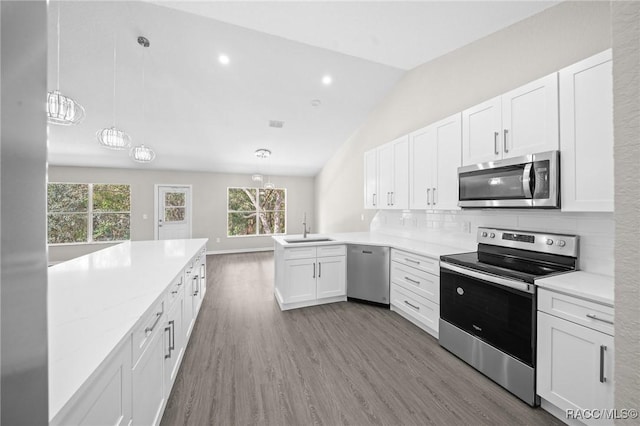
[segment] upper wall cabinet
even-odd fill
[[[612,66],[612,58],[611,49],[560,70],[560,131],[562,206],[562,211],[613,211],[614,207],[613,109]]]
[[[377,164],[378,160],[377,149],[373,149],[364,153],[364,196],[365,194],[364,205],[365,209],[378,209],[378,181]]]
[[[556,72],[545,77],[527,84],[500,96],[465,110],[462,114],[462,164],[467,165],[558,149],[558,78]]]
[[[461,163],[461,113],[456,114],[410,134],[409,139],[409,176],[410,180],[409,209],[431,209],[448,210],[457,209],[458,195],[458,188],[457,169]]]
[[[408,169],[409,159],[409,136],[405,135],[378,148],[378,193],[377,208],[382,209],[407,209],[409,204],[409,173]]]

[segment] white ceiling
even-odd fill
[[[61,2],[60,90],[83,105],[88,117],[75,127],[49,126],[49,163],[60,165],[162,169],[314,176],[407,70],[533,14],[558,2],[175,2]],[[153,163],[141,166],[129,160],[125,153],[105,150],[97,144],[94,132],[113,123],[113,47],[114,33],[117,38],[117,82],[116,125],[131,134],[134,144],[144,143],[153,147],[158,155]],[[56,18],[59,2],[51,2],[49,21],[49,88],[56,88]],[[252,153],[258,148],[269,148],[274,152],[270,160],[258,160]],[[146,35],[152,46],[145,50],[135,42],[138,35]],[[218,63],[218,54],[227,53],[231,61],[227,67]],[[320,80],[325,73],[333,75],[333,84],[325,87]],[[285,121],[283,129],[269,128],[269,120]],[[321,107],[311,107],[312,99],[321,99]],[[142,90],[143,59],[146,89]]]

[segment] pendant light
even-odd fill
[[[155,159],[156,155],[152,148],[143,144],[132,147],[129,154],[132,160],[139,163],[149,163]],[[145,73],[145,57],[143,52],[142,82],[143,101],[142,104],[143,126],[145,123]],[[146,37],[140,36],[137,39],[138,44],[144,48],[148,48],[150,44],[149,40]]]
[[[117,128],[115,124],[116,118],[116,87],[117,65],[117,58],[116,54],[117,46],[117,38],[114,33],[114,38],[113,61],[114,65],[113,78],[113,125],[109,128],[104,128],[96,132],[96,134],[98,141],[102,147],[113,150],[124,150],[130,147],[130,136],[125,132]]]
[[[57,62],[56,66],[57,72],[56,89],[47,93],[47,102],[46,106],[47,114],[48,123],[68,126],[80,123],[85,118],[85,112],[83,107],[73,99],[60,93],[60,14],[61,2],[58,0],[57,23],[56,27],[57,33]]]

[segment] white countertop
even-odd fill
[[[535,281],[538,287],[547,289],[599,303],[613,307],[614,305],[614,278],[612,277],[590,273],[582,271],[577,271],[542,279]]]
[[[49,419],[53,419],[58,412],[106,358],[129,334],[136,323],[163,293],[171,282],[206,243],[208,239],[145,241],[126,242],[50,267],[48,275]]]
[[[307,238],[311,240],[319,238],[329,238],[334,241],[320,242],[289,243],[285,240],[296,240],[303,239],[303,235],[296,235],[274,236],[273,239],[279,244],[285,247],[302,247],[312,245],[355,244],[359,244],[379,246],[386,246],[410,252],[416,254],[439,259],[441,255],[465,252],[475,251],[476,247],[475,243],[470,247],[456,247],[439,242],[435,242],[405,238],[381,233],[367,232],[356,232],[352,233],[322,234],[309,234]]]

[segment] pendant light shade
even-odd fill
[[[156,155],[152,148],[148,147],[143,144],[131,148],[130,152],[130,156],[132,160],[140,163],[148,163],[154,160]]]
[[[85,112],[83,107],[74,100],[72,98],[62,95],[58,89],[47,93],[47,119],[49,123],[68,126],[80,123],[85,118]]]
[[[110,128],[106,128],[99,130],[96,134],[98,141],[104,148],[115,150],[124,150],[130,147],[130,143],[131,139],[129,135],[123,131],[113,127]]]
[[[59,89],[60,87],[60,11],[61,3],[58,2],[57,24],[56,28],[57,32],[57,75],[56,90],[47,93],[47,101],[46,105],[47,115],[47,121],[52,124],[63,125],[68,126],[80,123],[85,118],[85,110],[80,104],[73,99],[62,94]]]

